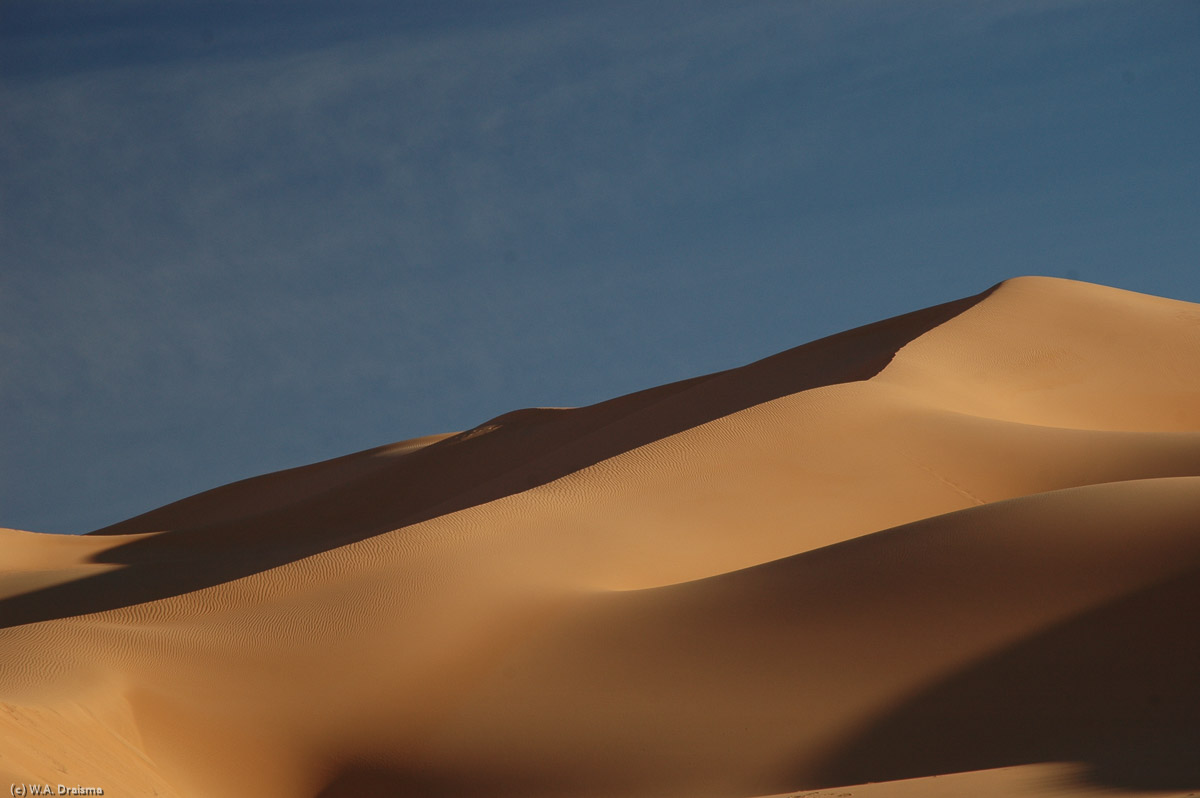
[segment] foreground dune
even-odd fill
[[[836,335],[743,367],[580,408],[518,410],[463,433],[414,440],[219,488],[82,537],[0,530],[0,784],[102,787],[108,796],[672,796],[1185,795],[1200,790],[1200,396],[1200,306],[1061,279],[1017,278],[976,296]]]

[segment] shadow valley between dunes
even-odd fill
[[[333,775],[318,795],[322,798],[347,798],[360,795],[409,795],[433,798],[483,798],[487,796],[643,795],[742,798],[748,794],[787,794],[1045,763],[1074,763],[1084,766],[1078,777],[1082,786],[1103,791],[1200,791],[1200,726],[1200,635],[1200,570],[1194,570],[1086,613],[1028,638],[952,675],[883,714],[835,752],[823,766],[748,784],[744,790],[677,790],[666,784],[645,791],[622,783],[617,794],[600,788],[596,793],[564,776],[556,780],[553,772],[495,771],[474,775],[444,770],[416,770],[398,765],[347,763]]]

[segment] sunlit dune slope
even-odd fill
[[[823,339],[746,366],[579,408],[518,410],[460,434],[432,436],[225,486],[78,538],[0,531],[0,781],[102,786],[109,795],[750,796],[821,790],[840,795],[1073,795],[1200,791],[1200,441],[1200,306],[1051,278],[1017,278],[978,295]]]

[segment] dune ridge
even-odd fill
[[[813,342],[748,365],[584,407],[517,410],[461,433],[429,436],[217,488],[81,537],[0,531],[0,782],[99,785],[110,795],[749,796],[815,792],[861,796],[1179,794],[1200,790],[1200,653],[1200,573],[1200,305],[1071,281],[1017,277],[976,295]]]

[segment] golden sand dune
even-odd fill
[[[650,796],[1185,795],[1200,789],[1200,306],[1076,282],[1021,277],[974,296],[823,339],[746,366],[581,408],[517,410],[466,432],[409,441],[216,489],[79,538],[0,530],[0,783],[103,788],[107,796]]]

